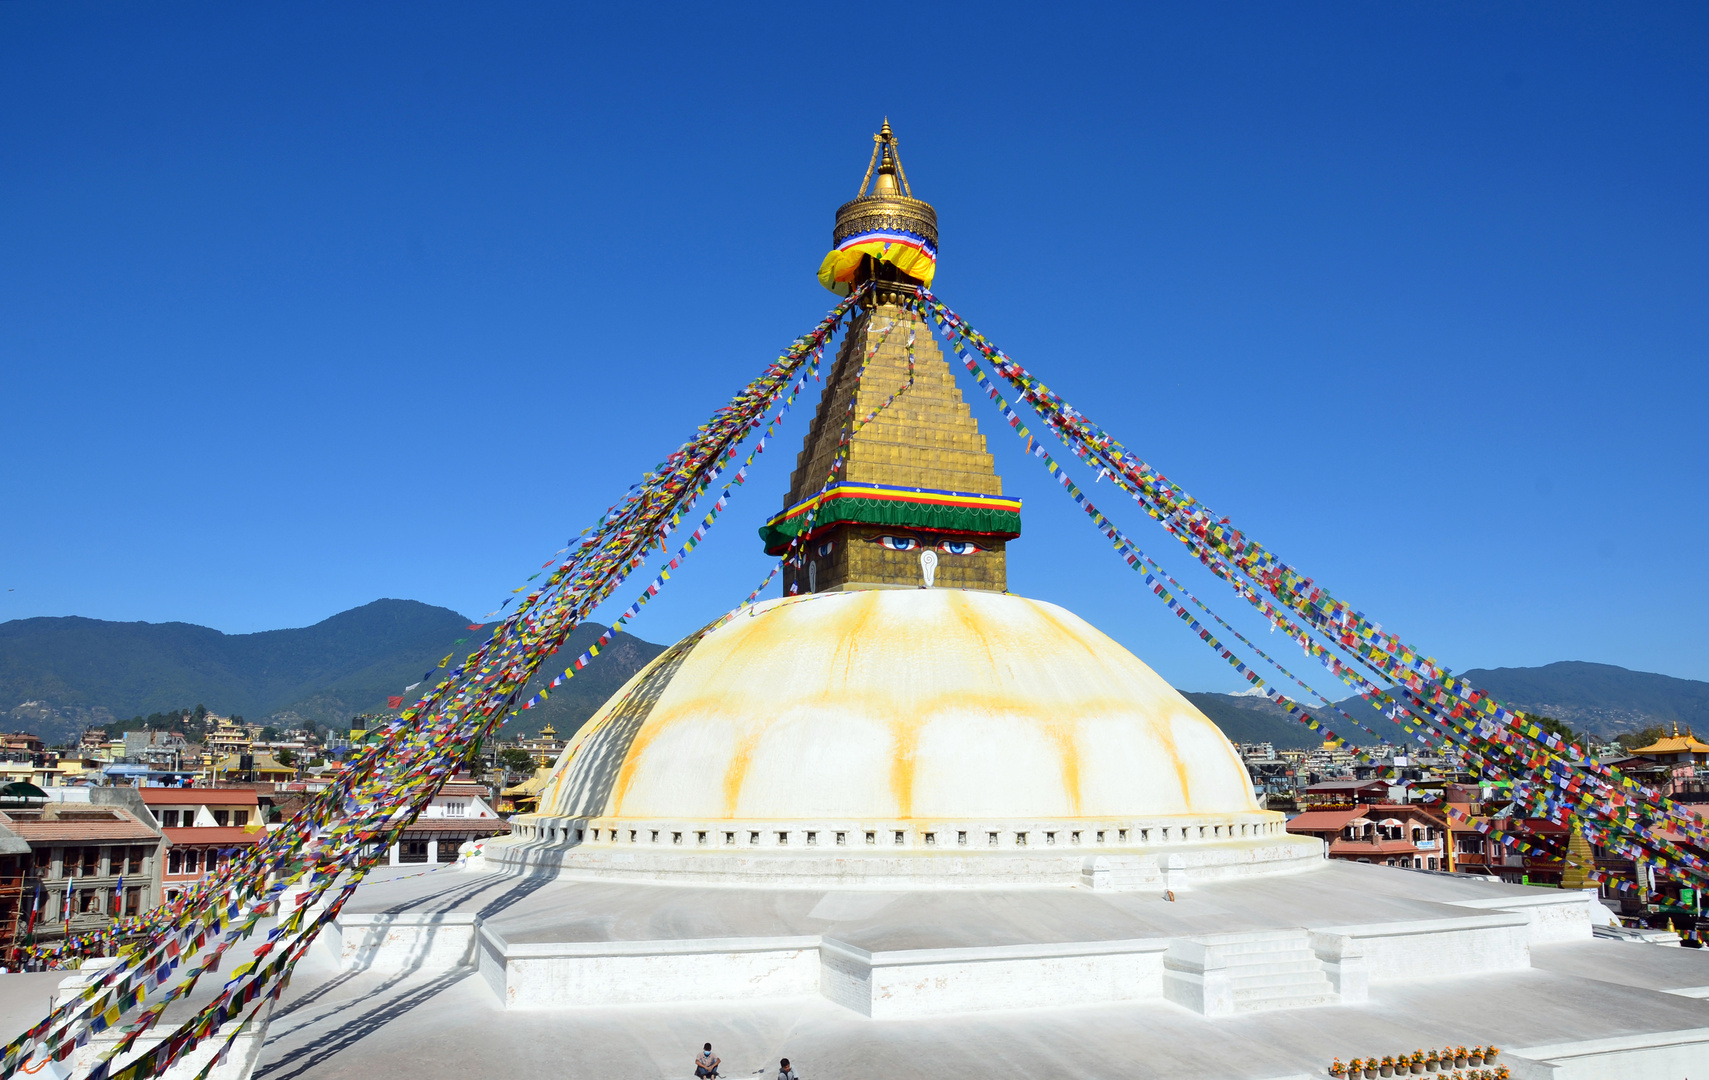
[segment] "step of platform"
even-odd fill
[[[1309,934],[1304,928],[1196,938],[1172,947],[1166,959],[1166,994],[1171,1000],[1209,1015],[1321,1006],[1339,1003],[1340,997],[1312,946]]]

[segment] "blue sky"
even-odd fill
[[[1709,288],[1709,17],[1699,5],[1441,5],[919,6],[894,23],[846,8],[469,4],[100,4],[15,0],[0,9],[0,620],[41,615],[203,623],[232,633],[304,624],[385,595],[484,613],[829,306],[814,278],[837,205],[855,193],[879,119],[892,118],[911,180],[942,220],[939,294],[993,339],[1196,495],[1339,595],[1455,668],[1584,659],[1709,679],[1695,536],[1705,530],[1705,352]],[[1235,677],[1153,600],[977,401],[1008,489],[1026,498],[1025,536],[1010,548],[1011,589],[1072,607],[1187,689],[1236,689]],[[779,504],[803,425],[794,423],[702,550],[634,630],[669,641],[737,602],[768,568],[753,530]],[[1177,574],[1188,567],[1153,524],[1124,517]],[[1219,610],[1235,608],[1226,588],[1187,578]]]

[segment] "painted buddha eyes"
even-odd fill
[[[828,557],[834,549],[834,541],[826,541],[818,545],[817,550],[818,557]]]
[[[918,538],[886,535],[876,539],[879,544],[889,550],[905,552],[919,550],[922,545]],[[935,546],[937,550],[950,555],[969,555],[984,550],[979,544],[967,541],[944,541]]]

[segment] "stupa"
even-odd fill
[[[1495,1043],[1517,1076],[1648,1078],[1698,1076],[1709,1058],[1709,958],[1612,929],[1594,890],[1536,889],[1470,876],[1324,860],[1321,840],[1286,834],[1280,816],[1257,808],[1240,761],[1216,727],[1136,657],[1060,606],[1007,593],[1007,557],[1024,557],[1019,501],[1005,495],[981,435],[912,299],[936,270],[936,212],[913,193],[886,124],[856,198],[841,208],[820,280],[835,292],[870,286],[830,375],[785,496],[760,539],[788,560],[782,597],[723,615],[646,666],[576,734],[554,765],[537,810],[457,869],[382,868],[356,892],[293,987],[292,1021],[267,1044],[263,1076],[490,1070],[495,1046],[523,1075],[688,1075],[688,1055],[711,1040],[731,1076],[770,1075],[784,1055],[810,1076],[1131,1075],[1271,1080],[1323,1074],[1333,1058]]]
[[[1032,883],[1160,890],[1190,880],[1298,870],[1323,860],[1318,841],[1286,834],[1283,815],[1258,808],[1240,757],[1213,723],[1134,655],[1064,608],[1006,592],[1006,546],[1021,534],[1020,500],[1004,496],[991,454],[914,299],[935,269],[936,211],[909,190],[892,130],[884,123],[858,197],[840,207],[820,280],[835,291],[872,286],[834,361],[780,512],[760,530],[768,552],[786,556],[783,598],[752,606],[678,643],[633,677],[566,746],[533,814],[517,818],[514,838],[485,847],[488,865],[612,878],[810,886],[940,886]]]

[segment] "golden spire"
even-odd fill
[[[873,136],[874,149],[856,199],[867,197],[867,186],[872,182],[875,168],[878,174],[877,182],[873,186],[872,198],[902,196],[912,199],[912,193],[899,157],[898,141],[889,125],[886,117],[881,126],[881,131]]]

